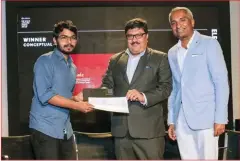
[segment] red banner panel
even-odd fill
[[[82,89],[87,88],[99,88],[101,84],[102,78],[105,73],[108,66],[109,61],[110,57],[114,54],[107,53],[101,54],[86,54],[83,53],[79,54],[72,54],[71,56],[75,65],[76,65],[77,69],[76,86],[75,84],[74,95],[75,95],[82,91]]]

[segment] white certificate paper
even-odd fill
[[[111,112],[128,113],[129,113],[127,98],[125,97],[89,97],[87,102],[93,105],[95,109],[107,111]]]

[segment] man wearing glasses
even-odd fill
[[[164,53],[147,47],[148,39],[148,31],[147,22],[140,18],[135,18],[127,22],[125,26],[125,31],[128,48],[125,50],[112,56],[109,63],[108,69],[102,81],[102,86],[113,90],[114,96],[121,97],[127,96],[130,114],[113,113],[112,118],[111,130],[112,134],[115,138],[114,140],[115,144],[115,152],[117,159],[131,160],[142,159],[163,159],[164,147],[164,138],[165,132],[162,102],[167,99],[171,91],[171,74],[168,62],[167,55]]]
[[[70,120],[69,109],[77,110],[86,113],[92,111],[92,106],[86,102],[82,102],[80,96],[72,96],[73,89],[75,84],[76,76],[76,67],[73,63],[70,55],[76,46],[77,42],[77,27],[69,20],[67,21],[61,21],[54,25],[53,36],[53,41],[55,46],[54,50],[39,57],[34,66],[34,77],[33,86],[34,96],[33,96],[30,114],[30,122],[29,126],[31,131],[31,140],[36,158],[37,159],[54,159],[52,160],[65,159],[72,160],[76,159],[76,154],[75,147],[73,143],[73,132]]]

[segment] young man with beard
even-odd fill
[[[33,86],[34,96],[33,96],[30,114],[30,122],[29,126],[31,130],[31,140],[36,158],[37,159],[55,159],[53,160],[64,159],[72,160],[76,159],[76,155],[75,146],[73,140],[73,132],[70,120],[69,108],[70,109],[78,110],[85,113],[89,112],[93,110],[92,106],[86,102],[82,102],[80,96],[72,96],[76,78],[76,67],[73,63],[70,55],[76,46],[78,38],[77,35],[77,28],[71,21],[67,20],[68,21],[61,21],[54,25],[53,36],[53,41],[55,46],[54,50],[39,57],[34,66],[34,77]]]
[[[149,34],[148,31],[147,22],[139,17],[128,21],[125,26],[125,33],[128,47],[127,49],[112,56],[106,73],[102,81],[102,87],[112,89],[115,97],[122,97],[126,96],[128,100],[129,114],[113,113],[111,125],[111,130],[112,134],[115,138],[115,151],[117,159],[131,160],[142,159],[152,159],[156,160],[163,159],[164,147],[164,139],[165,131],[163,111],[163,101],[167,99],[171,91],[171,73],[167,57],[167,54],[147,47]]]
[[[169,13],[169,21],[174,35],[179,39],[178,43],[171,48],[168,53],[169,61],[172,72],[173,85],[173,89],[169,98],[169,111],[168,120],[169,128],[168,132],[170,139],[177,140],[182,160],[183,159],[218,159],[218,136],[224,133],[226,123],[227,125],[229,91],[227,70],[222,51],[218,41],[208,36],[203,35],[196,31],[194,29],[195,22],[191,11],[185,7],[176,7]]]

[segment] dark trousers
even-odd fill
[[[34,153],[37,160],[76,160],[76,151],[75,147],[74,140],[73,136],[68,139],[59,139],[53,138],[38,131],[34,129],[31,129],[31,141],[33,148]]]
[[[153,138],[151,139],[147,139],[133,138],[128,134],[127,136],[122,138],[119,137],[115,137],[115,150],[116,158],[119,160],[138,160],[136,159],[145,160],[162,160],[163,158],[165,143],[164,137]]]

